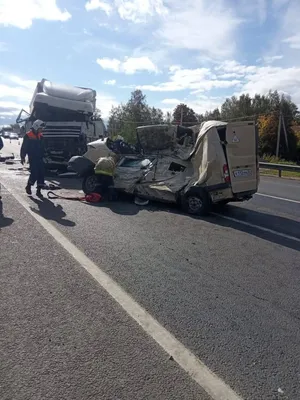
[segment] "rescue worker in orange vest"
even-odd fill
[[[25,134],[22,145],[20,155],[21,159],[21,163],[24,164],[26,155],[28,156],[29,163],[30,167],[30,176],[27,185],[25,189],[27,194],[30,195],[32,194],[31,187],[37,182],[37,190],[36,195],[41,198],[44,198],[40,190],[45,187],[44,178],[44,164],[43,160],[44,154],[44,142],[42,132],[45,126],[44,122],[40,120],[36,120],[33,124],[31,130]]]

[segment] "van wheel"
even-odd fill
[[[208,194],[203,190],[204,191],[191,192],[186,194],[183,199],[182,205],[184,210],[189,214],[202,216],[207,215],[210,211],[211,207],[211,203]]]
[[[99,184],[98,179],[98,177],[94,174],[90,175],[88,175],[84,177],[82,184],[82,189],[85,194],[95,193]]]

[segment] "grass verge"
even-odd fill
[[[279,171],[266,169],[264,168],[260,168],[260,175],[263,176],[270,176],[279,177]],[[300,174],[299,172],[289,171],[282,171],[282,178],[287,178],[300,179]]]

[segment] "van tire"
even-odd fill
[[[99,185],[97,174],[96,176],[93,172],[93,174],[87,174],[83,179],[82,185],[82,189],[85,194],[88,194],[97,192],[97,189]]]
[[[208,193],[204,190],[198,189],[196,190],[192,190],[185,194],[182,200],[182,206],[184,211],[188,213],[194,215],[203,216],[208,215],[211,209],[211,202]]]

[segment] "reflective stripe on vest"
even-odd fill
[[[39,139],[39,140],[44,136],[40,133],[37,134],[39,135],[35,135],[32,131],[28,131],[26,135],[27,135],[29,139],[33,139],[34,140]]]
[[[111,172],[106,171],[102,170],[96,170],[95,168],[95,174],[97,175],[101,175],[112,176],[115,175]]]

